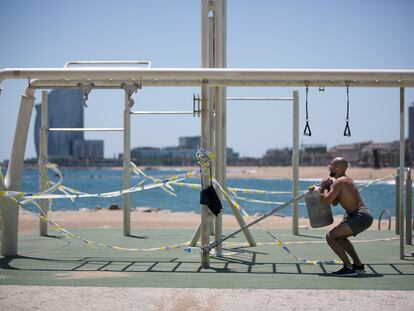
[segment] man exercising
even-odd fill
[[[333,273],[333,275],[342,276],[355,276],[360,273],[365,273],[364,265],[361,262],[352,244],[348,239],[351,235],[355,236],[369,228],[373,222],[373,218],[371,213],[365,206],[360,196],[359,192],[353,183],[353,180],[345,175],[345,173],[348,167],[348,163],[346,159],[342,157],[336,157],[331,162],[329,166],[330,177],[336,178],[334,182],[328,177],[323,179],[321,183],[322,201],[323,205],[337,205],[338,203],[346,210],[347,214],[343,221],[331,230],[326,236],[327,243],[343,262],[343,268]],[[347,255],[353,259],[352,265]]]

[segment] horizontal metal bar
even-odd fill
[[[49,128],[48,131],[84,131],[82,132],[91,131],[122,131],[125,129],[121,128]]]
[[[147,65],[147,67],[151,67],[151,62],[149,61],[141,61],[137,60],[139,61],[72,61],[65,63],[64,68],[67,68],[72,66],[73,65],[115,65],[126,64],[130,65],[132,64],[143,65]]]
[[[230,100],[240,100],[255,101],[259,100],[260,101],[293,101],[293,98],[291,97],[228,97],[225,99]]]
[[[152,115],[165,114],[174,114],[178,115],[182,114],[184,115],[189,114],[193,115],[197,113],[198,112],[190,111],[131,111],[130,114],[141,115]]]
[[[240,69],[218,68],[148,68],[126,67],[112,67],[110,68],[52,68],[48,69],[40,68],[12,68],[0,70],[0,82],[9,79],[35,79],[61,81],[61,85],[75,86],[80,82],[92,82],[96,85],[110,87],[120,87],[120,83],[140,83],[144,86],[199,86],[204,85],[217,86],[304,86],[307,81],[309,86],[344,87],[348,84],[352,87],[356,86],[363,87],[414,87],[414,70],[363,70],[329,69]]]

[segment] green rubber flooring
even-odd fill
[[[68,239],[51,231],[51,236],[43,237],[32,235],[19,237],[19,256],[7,257],[0,257],[0,285],[102,286],[121,287],[180,287],[203,288],[269,288],[302,289],[369,289],[414,290],[414,257],[408,257],[404,260],[399,260],[399,241],[392,232],[382,231],[368,231],[352,239],[356,249],[366,266],[367,274],[356,277],[335,277],[329,274],[341,266],[325,264],[315,265],[300,263],[291,255],[277,246],[266,244],[251,248],[243,247],[232,249],[224,248],[225,257],[210,257],[210,269],[201,269],[200,264],[200,256],[199,252],[185,253],[184,248],[146,252],[134,252],[103,248],[94,249],[78,239]],[[130,238],[122,236],[122,230],[114,229],[75,229],[71,231],[93,241],[129,248],[147,248],[172,245],[188,241],[193,234],[193,230],[135,230]],[[312,230],[301,230],[301,236],[293,236],[289,230],[276,230],[272,232],[285,242],[300,241],[314,243],[302,244],[287,244],[288,249],[301,258],[326,260],[337,259],[324,240],[326,230]],[[271,238],[261,231],[251,230],[256,242],[272,242]],[[244,235],[239,235],[228,240],[230,242],[244,242]],[[414,246],[405,246],[405,253],[410,254],[414,251]],[[238,253],[226,257],[229,251]],[[374,239],[389,239],[382,241],[371,241]],[[356,242],[360,240],[372,240],[368,242]]]

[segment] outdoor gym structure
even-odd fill
[[[125,90],[124,105],[124,129],[107,129],[123,131],[124,139],[124,190],[130,187],[129,171],[130,159],[130,124],[131,108],[134,103],[132,97],[133,93],[145,87],[201,87],[200,105],[201,127],[201,149],[214,151],[216,157],[212,163],[213,173],[220,184],[226,186],[226,87],[355,87],[400,88],[399,108],[400,114],[400,172],[404,172],[404,98],[405,88],[414,87],[414,70],[355,70],[333,69],[244,69],[226,68],[226,0],[201,0],[201,60],[202,68],[151,68],[149,62],[144,62],[149,67],[104,67],[105,63],[93,62],[94,67],[71,67],[75,64],[86,65],[81,62],[74,62],[62,68],[9,68],[0,70],[0,87],[2,81],[13,79],[28,80],[28,85],[21,98],[13,144],[4,184],[0,184],[0,191],[19,191],[20,187],[28,129],[35,99],[35,91],[39,89],[68,88],[80,88],[84,95],[85,103],[90,92],[95,89],[121,89]],[[6,256],[17,255],[18,225],[18,204],[7,197],[0,200],[0,207],[2,214],[2,238],[1,255]],[[209,243],[210,228],[209,223],[210,213],[206,205],[201,205],[201,225],[192,238],[193,244],[201,235],[201,245],[206,247]],[[400,257],[404,258],[404,175],[399,173],[399,192]],[[129,194],[124,194],[124,235],[130,235],[130,217]],[[221,215],[215,219],[215,236],[217,241],[222,236]],[[209,268],[209,255],[205,252],[201,252],[201,267]],[[293,160],[294,172],[293,179],[298,178],[298,152]],[[209,185],[209,175],[204,171],[201,177],[204,185]],[[297,234],[297,213],[294,208],[293,232]],[[298,139],[298,124],[293,124],[293,139]],[[254,241],[249,232],[243,231],[250,245],[254,245]],[[294,103],[299,103],[298,91],[294,91],[292,98]],[[293,141],[293,149],[297,148],[298,141]],[[221,252],[220,243],[216,249],[217,254]],[[244,224],[235,213],[240,225]],[[294,112],[295,120],[299,111]],[[298,190],[292,192],[294,197]],[[126,62],[116,62],[123,65]]]

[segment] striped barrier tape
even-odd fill
[[[62,185],[63,176],[55,164],[47,164],[46,167],[54,171],[59,176],[59,180],[56,184],[48,180],[48,184],[52,186],[40,193],[31,193],[11,191],[0,191],[0,198],[4,198],[7,197],[16,202],[21,209],[27,213],[38,218],[42,221],[48,224],[50,228],[63,234],[65,237],[78,239],[93,248],[107,248],[126,251],[143,252],[170,250],[190,245],[189,241],[174,245],[149,248],[128,248],[107,244],[99,243],[85,238],[79,235],[72,233],[52,220],[46,215],[41,215],[44,213],[41,207],[35,200],[44,199],[67,198],[71,199],[95,196],[108,197],[128,192],[120,191],[106,193],[94,194],[85,193]],[[175,175],[165,179],[160,179],[154,180],[154,183],[147,185],[142,185],[128,189],[132,192],[161,187],[177,180],[181,180],[198,174],[200,170],[194,170],[183,174]],[[33,212],[27,209],[22,206],[30,203],[33,204],[39,209],[40,213]],[[65,195],[54,195],[49,193],[57,190],[61,191]],[[2,174],[0,171],[0,181],[5,182]],[[21,197],[25,200],[18,201]]]
[[[290,194],[293,192],[287,191],[270,191],[255,189],[247,189],[231,187],[226,188],[234,192],[239,192],[251,194]],[[191,183],[176,182],[175,185],[187,187],[193,189],[201,189],[201,184]]]
[[[33,212],[24,208],[23,205],[16,200],[12,197],[11,199],[15,201],[19,206],[24,211],[29,214],[38,218],[42,221],[48,224],[49,228],[50,228],[59,232],[67,238],[76,239],[80,240],[89,246],[93,248],[108,248],[117,250],[137,252],[145,252],[158,251],[171,250],[190,245],[190,241],[185,242],[173,245],[149,248],[129,248],[96,242],[85,238],[77,234],[71,232],[55,222],[49,217],[39,213]],[[41,209],[39,204],[34,201],[32,202],[40,211]]]
[[[155,178],[145,173],[141,170],[132,162],[131,163],[131,170],[138,176],[142,175],[145,179],[149,179],[156,183],[162,182],[162,180],[157,178]],[[175,190],[168,184],[166,184],[162,186],[161,185],[161,189],[170,194],[176,197],[177,196],[173,191]],[[144,179],[143,183],[145,181]]]
[[[342,261],[336,260],[332,260],[308,259],[299,257],[288,248],[283,241],[261,225],[260,223],[257,223],[258,226],[273,239],[276,245],[281,248],[292,256],[298,261],[303,263],[312,264],[333,264],[338,265],[343,264]],[[241,212],[243,216],[250,220],[254,220],[254,217],[250,216],[232,196],[226,192],[216,179],[213,179],[213,183],[217,186],[225,197]]]
[[[367,239],[361,240],[352,240],[352,243],[364,243],[379,242],[390,241],[399,240],[399,237],[392,237],[388,238]],[[324,240],[319,240],[317,241],[285,241],[284,244],[287,245],[296,245],[315,244],[324,244],[327,242]],[[230,247],[228,248],[245,247],[249,247],[249,243],[247,242],[223,242],[223,246]],[[276,245],[276,243],[274,242],[260,242],[256,243],[257,246]]]
[[[2,196],[11,197],[21,197],[25,200],[22,202],[26,203],[35,199],[71,199],[95,197],[104,197],[104,198],[120,196],[129,193],[133,193],[156,188],[164,186],[177,181],[183,180],[190,177],[197,175],[199,172],[199,170],[194,170],[186,173],[181,174],[172,176],[168,178],[154,182],[150,184],[143,184],[132,187],[128,189],[117,191],[101,193],[88,193],[77,191],[77,190],[65,187],[63,188],[59,186],[54,185],[54,190],[59,187],[69,192],[72,192],[72,194],[54,194],[48,193],[44,191],[40,193],[32,193],[13,191],[5,191]]]
[[[243,190],[244,193],[254,193],[259,194],[257,193],[266,194],[291,194],[291,192],[286,192],[268,191],[253,189],[243,189],[239,188],[227,187],[227,189],[228,189],[234,193],[234,196],[239,200],[246,201],[246,202],[263,204],[278,205],[285,203],[283,202],[276,201],[272,201],[253,199],[238,196],[233,192],[238,191]],[[201,185],[199,184],[191,183],[175,182],[174,185],[188,187],[186,188],[197,189],[195,190],[201,189]],[[299,205],[304,205],[304,203],[299,203]]]

